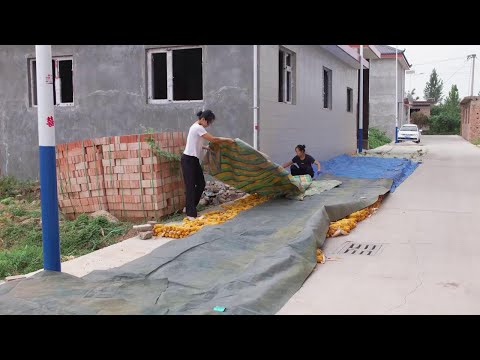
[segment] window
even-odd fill
[[[347,88],[347,112],[352,112],[353,110],[353,90],[351,88]]]
[[[71,106],[74,104],[73,83],[73,59],[70,57],[60,57],[52,59],[52,74],[54,78],[53,87],[53,91],[54,105],[67,106]],[[30,102],[31,106],[37,106],[37,81],[36,60],[31,58],[30,63]]]
[[[329,69],[324,67],[323,70],[323,107],[326,109],[332,109],[332,70]]]
[[[294,70],[295,58],[295,54],[289,50],[281,48],[279,51],[279,102],[294,104],[294,86],[295,74]]]
[[[203,66],[202,55],[202,48],[179,48],[177,49],[157,49],[151,50],[147,53],[148,65],[148,89],[149,103],[162,103],[176,101],[203,101],[203,79],[202,70]]]

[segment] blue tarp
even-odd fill
[[[353,178],[374,179],[393,179],[393,183],[389,192],[394,192],[397,187],[409,176],[415,171],[419,163],[407,159],[391,158],[363,157],[355,157],[346,155],[342,155],[321,163],[321,169],[322,173],[327,173],[337,176],[341,176]]]

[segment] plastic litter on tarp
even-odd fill
[[[342,176],[351,178],[368,179],[392,179],[393,181],[390,191],[393,193],[398,186],[409,176],[415,171],[419,163],[407,159],[393,158],[363,157],[358,157],[346,155],[342,155],[321,163],[321,171],[325,173],[337,176]]]

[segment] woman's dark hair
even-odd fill
[[[215,119],[215,114],[210,110],[203,110],[205,111],[200,111],[196,114],[198,118],[199,119],[205,118],[204,119],[208,122],[206,123],[210,125]]]
[[[306,146],[304,145],[297,145],[295,149],[299,149],[300,151],[305,152]]]

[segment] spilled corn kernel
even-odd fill
[[[345,218],[330,224],[327,234],[327,238],[330,237],[334,237],[342,235],[346,235],[352,231],[356,227],[358,223],[364,220],[368,217],[380,206],[383,196],[380,196],[376,202],[372,205],[366,208],[351,214]]]
[[[242,211],[244,211],[267,201],[270,197],[255,195],[247,195],[247,196],[238,200],[231,204],[222,205],[223,210],[214,211],[207,213],[200,217],[193,220],[184,219],[182,224],[158,224],[154,226],[154,235],[169,238],[184,238],[198,231],[205,226],[210,225],[216,225],[221,224],[235,217]]]

